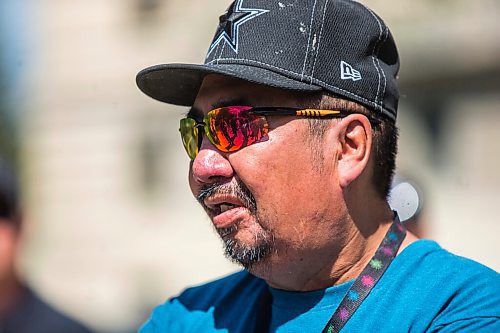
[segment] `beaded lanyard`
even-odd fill
[[[322,333],[335,333],[340,331],[368,295],[379,280],[396,255],[400,246],[406,235],[406,230],[400,221],[396,212],[394,212],[394,220],[392,224],[378,248],[375,254],[349,289],[330,319],[322,331]],[[255,323],[254,332],[258,333],[267,332],[269,327],[271,314],[271,306],[272,300],[270,294],[266,287],[259,298],[257,309],[259,309]]]
[[[373,257],[349,289],[332,316],[322,331],[322,333],[332,333],[339,332],[375,286],[395,257],[401,244],[404,239],[406,234],[406,230],[400,222],[397,214],[395,213],[394,221]]]

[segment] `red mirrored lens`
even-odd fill
[[[220,150],[226,152],[235,151],[254,143],[260,141],[263,137],[267,136],[268,130],[268,125],[265,117],[261,116],[252,115],[247,112],[252,107],[246,106],[232,106],[215,109],[211,111],[207,114],[205,119],[206,127],[206,133],[212,143]]]

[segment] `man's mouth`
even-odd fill
[[[234,226],[238,226],[243,222],[251,219],[256,211],[256,203],[252,194],[241,181],[235,178],[232,183],[217,184],[215,183],[200,189],[200,193],[197,195],[197,199],[203,207],[212,221],[217,230],[229,228]]]
[[[204,199],[204,204],[211,219],[217,229],[226,229],[236,224],[249,217],[250,211],[238,197],[227,194],[215,194]]]
[[[232,204],[228,203],[224,203],[220,205],[220,212],[223,213],[228,210],[239,206]]]
[[[233,195],[227,194],[213,194],[203,200],[203,203],[210,215],[215,216],[226,212],[233,209],[240,207],[244,207],[243,203],[240,199]]]

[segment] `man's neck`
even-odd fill
[[[381,243],[391,225],[392,220],[387,222],[380,224],[374,233],[367,237],[363,236],[360,232],[355,234],[349,241],[347,245],[342,250],[338,258],[332,267],[331,274],[331,280],[335,286],[354,279],[358,277],[374,255]]]
[[[301,291],[309,291],[323,289],[349,281],[358,277],[374,255],[385,236],[392,223],[392,212],[388,209],[378,216],[375,224],[373,218],[362,220],[359,216],[357,221],[351,220],[352,229],[347,233],[345,241],[342,246],[333,244],[331,249],[308,255],[304,260],[310,262],[304,265],[297,265],[284,273],[278,270],[268,271],[263,276],[271,287],[288,290]],[[417,239],[414,235],[408,233],[399,251]]]

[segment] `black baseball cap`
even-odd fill
[[[177,105],[192,106],[205,76],[213,73],[225,75],[268,86],[305,92],[326,91],[343,98],[357,102],[395,121],[399,94],[396,81],[399,68],[399,57],[393,37],[382,19],[363,4],[349,0],[303,0],[297,1],[235,0],[220,18],[218,27],[203,64],[161,64],[144,69],[137,74],[136,81],[139,88],[147,95],[159,101]]]

